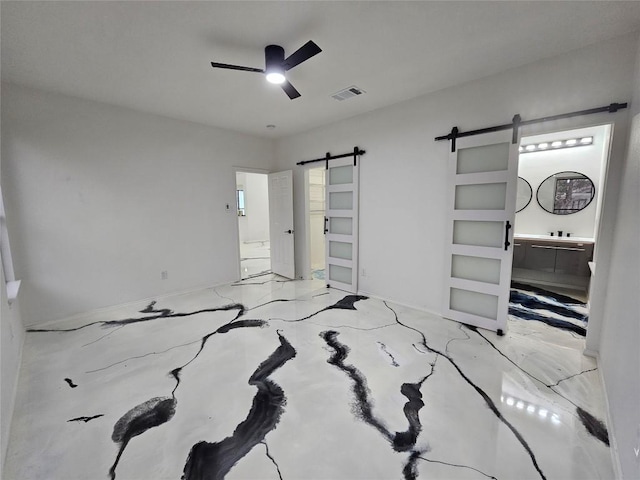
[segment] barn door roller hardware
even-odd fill
[[[331,160],[350,157],[353,156],[354,160],[354,167],[357,163],[357,157],[366,153],[364,150],[359,149],[359,147],[355,146],[353,152],[337,155],[331,155],[328,151],[325,156],[326,157],[316,159],[297,162],[297,165],[303,165],[311,163],[320,162],[325,162],[326,167],[328,170],[328,162]]]
[[[464,132],[460,132],[458,127],[453,127],[449,134],[442,136],[436,137],[434,141],[451,140],[451,152],[456,152],[456,139],[475,135],[505,130],[509,129],[513,129],[512,143],[517,143],[518,139],[518,131],[521,126],[529,125],[562,119],[605,112],[614,113],[621,109],[627,108],[628,104],[626,103],[611,103],[610,105],[584,110],[567,113],[535,119],[523,121],[518,113],[514,116],[511,123],[500,125]]]

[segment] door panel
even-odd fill
[[[326,178],[326,280],[329,286],[357,294],[358,266],[358,192],[359,168],[351,158],[331,160],[328,167]]]
[[[518,144],[511,144],[511,131],[505,131],[458,139],[456,152],[452,153],[449,160],[449,226],[447,243],[448,247],[443,312],[444,317],[501,333],[506,330],[511,275],[513,230],[517,173]]]
[[[270,233],[271,257],[271,268],[274,273],[290,279],[295,278],[294,247],[293,208],[292,170],[268,174]]]

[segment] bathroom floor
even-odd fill
[[[502,337],[395,304],[326,288],[321,280],[291,281],[269,274],[233,284],[79,316],[27,333],[5,474],[6,480],[189,479],[451,479],[610,479],[614,477],[606,430],[603,393],[595,360],[582,355],[583,338],[536,321],[509,320],[508,333]]]

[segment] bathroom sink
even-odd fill
[[[582,237],[576,237],[572,236],[568,237],[565,236],[561,237],[548,235],[528,234],[514,234],[514,238],[517,239],[542,240],[558,242],[575,242],[590,243],[594,243],[594,238]]]

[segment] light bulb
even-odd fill
[[[280,84],[284,83],[286,79],[284,75],[282,73],[278,72],[270,72],[266,74],[266,79],[271,83],[276,84]]]

